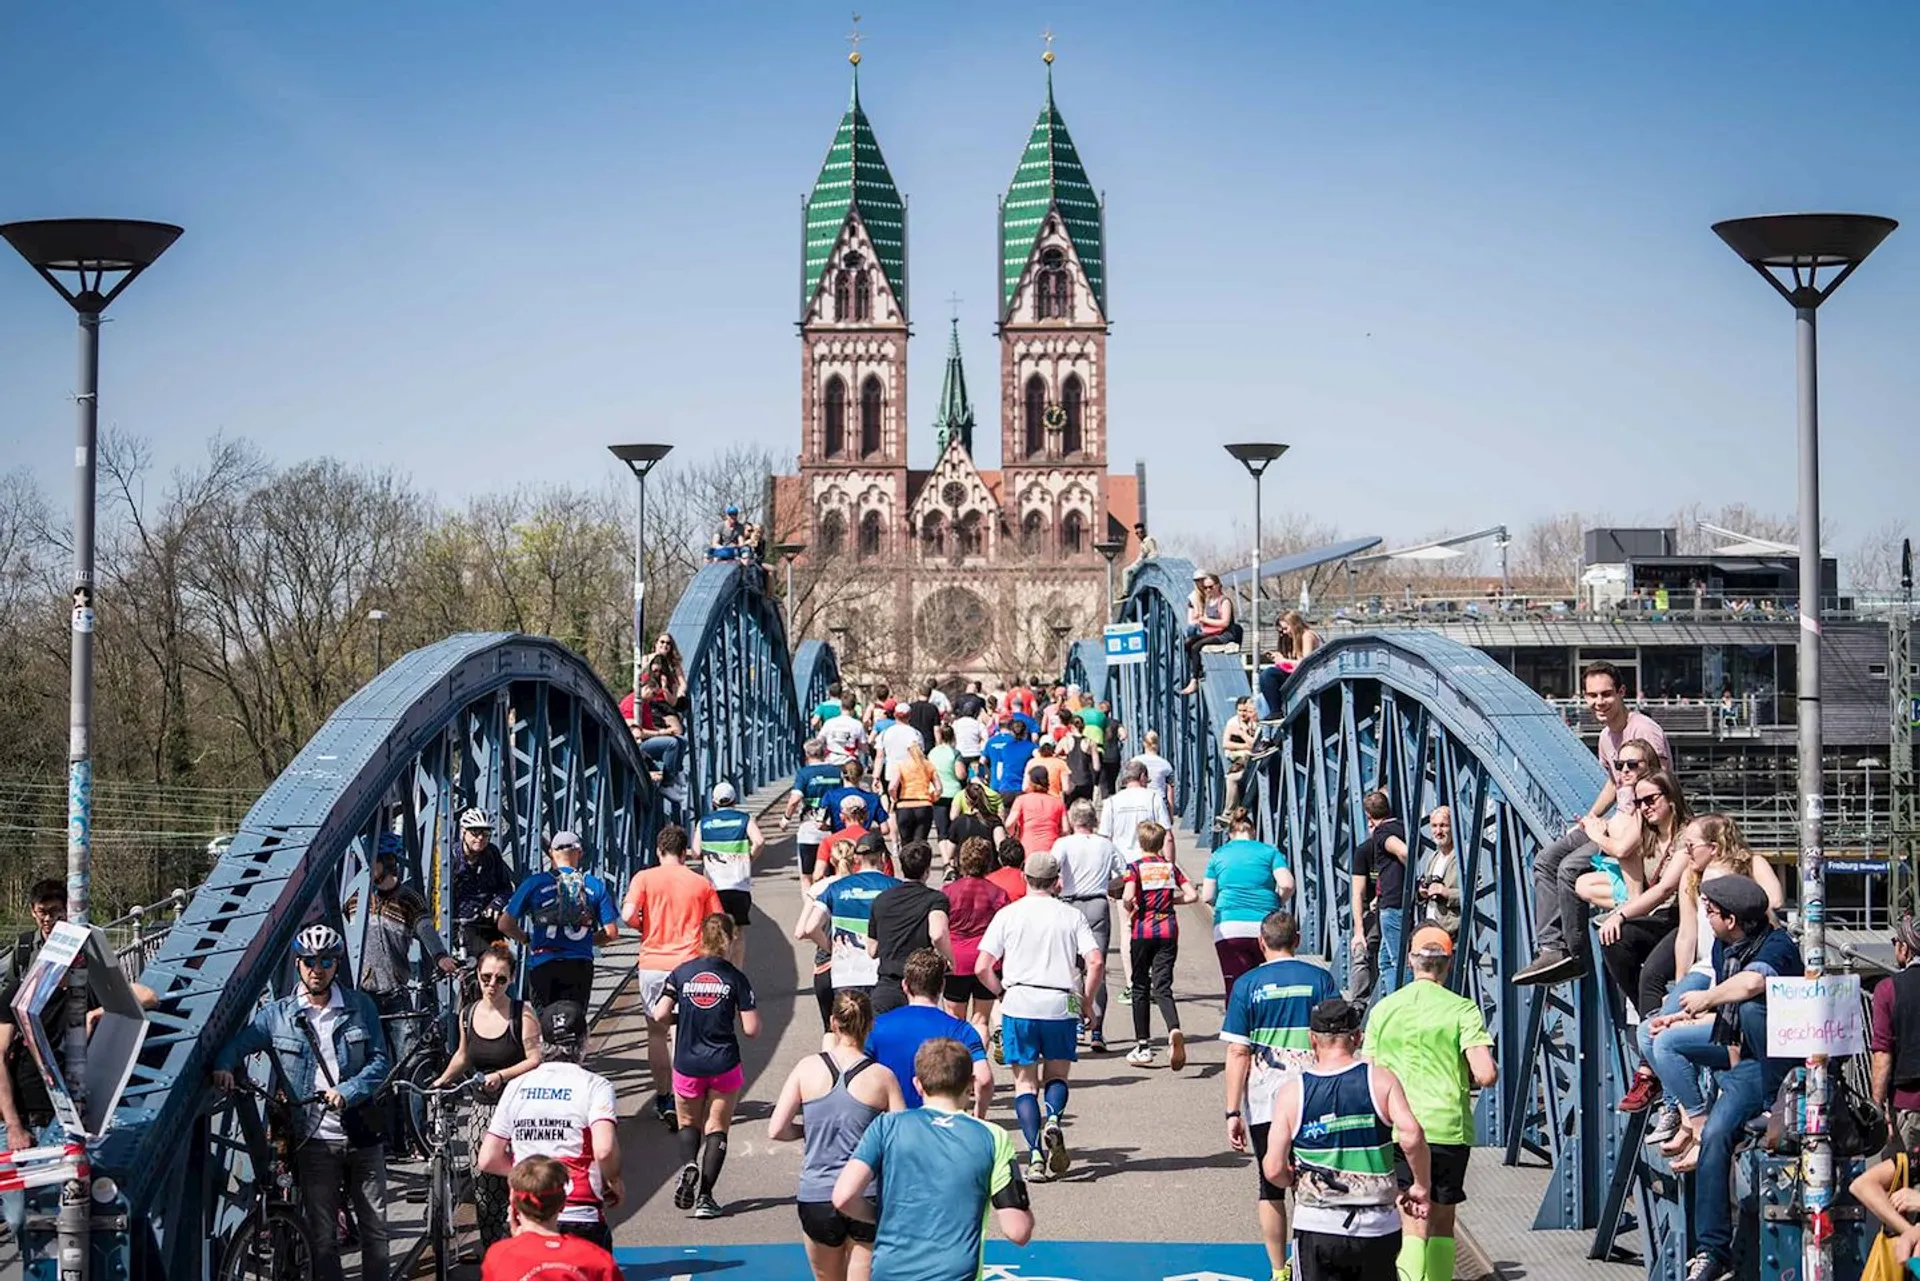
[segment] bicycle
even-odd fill
[[[471,1093],[484,1084],[485,1076],[477,1072],[462,1081],[448,1087],[423,1087],[405,1079],[394,1083],[397,1090],[420,1098],[428,1119],[425,1147],[428,1154],[428,1239],[434,1244],[436,1281],[448,1281],[450,1270],[459,1260],[458,1235],[454,1213],[465,1193],[454,1167],[455,1102]]]
[[[404,1083],[416,1090],[430,1088],[452,1059],[446,1042],[444,1018],[459,1018],[460,1003],[453,999],[458,989],[459,973],[451,976],[439,975],[432,981],[435,989],[445,989],[447,1013],[431,1007],[422,1008],[421,995],[427,985],[417,978],[409,980],[407,987],[410,1009],[379,1016],[384,1027],[388,1028],[389,1045],[395,1040],[392,1027],[399,1023],[425,1024],[405,1055],[394,1064],[381,1091]],[[405,1116],[406,1133],[391,1136],[396,1145],[406,1142],[419,1151],[430,1151],[427,1132],[428,1122],[425,1104],[410,1098],[400,1110]]]
[[[238,1075],[229,1097],[252,1172],[253,1204],[220,1251],[215,1277],[220,1281],[305,1281],[312,1276],[315,1244],[298,1200],[291,1162],[292,1144],[288,1121],[275,1122],[273,1114],[322,1102],[322,1094],[284,1104],[278,1095]]]

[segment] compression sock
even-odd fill
[[[1063,1118],[1068,1098],[1068,1083],[1064,1079],[1048,1080],[1044,1086],[1045,1109],[1048,1115],[1055,1118]]]
[[[1403,1236],[1402,1244],[1396,1260],[1396,1274],[1399,1281],[1427,1281],[1427,1254],[1428,1240],[1409,1233]]]
[[[697,1125],[683,1125],[676,1132],[675,1136],[677,1141],[681,1166],[696,1164],[699,1156],[701,1136]]]
[[[1040,1105],[1039,1099],[1035,1094],[1025,1093],[1016,1095],[1014,1102],[1016,1115],[1023,1135],[1030,1150],[1038,1150],[1041,1124]]]
[[[724,1166],[728,1148],[728,1137],[725,1132],[707,1134],[702,1142],[699,1161],[700,1177],[700,1190],[703,1195],[710,1195]]]
[[[1456,1241],[1453,1236],[1443,1237],[1432,1237],[1427,1239],[1426,1274],[1427,1281],[1453,1281],[1456,1259]]]

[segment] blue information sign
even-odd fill
[[[1107,665],[1144,663],[1146,655],[1145,625],[1139,623],[1125,623],[1106,626],[1103,633]]]

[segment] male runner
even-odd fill
[[[745,965],[746,928],[751,922],[752,863],[765,841],[754,817],[736,804],[737,795],[732,784],[723,780],[715,784],[710,795],[714,808],[698,820],[693,835],[692,850],[736,926],[729,962],[737,967]]]
[[[796,853],[803,890],[812,884],[819,845],[830,830],[825,803],[827,793],[842,783],[841,768],[826,761],[826,747],[820,738],[807,739],[803,747],[805,762],[796,773],[793,788],[786,801],[785,820],[791,825],[798,816],[799,825],[795,835]]]

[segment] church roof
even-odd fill
[[[953,320],[937,415],[934,424],[937,435],[936,454],[944,454],[949,440],[957,437],[970,455],[973,448],[973,435],[976,423],[966,388],[956,315]]]
[[[1048,213],[1056,208],[1103,315],[1106,309],[1103,244],[1104,218],[1100,197],[1093,187],[1054,101],[1050,64],[1048,65],[1046,98],[1001,207],[1003,270],[1002,313],[1011,307],[1019,282]]]
[[[805,207],[802,308],[810,303],[850,213],[859,215],[888,282],[904,316],[907,307],[905,233],[905,206],[859,100],[857,63],[850,100]]]

